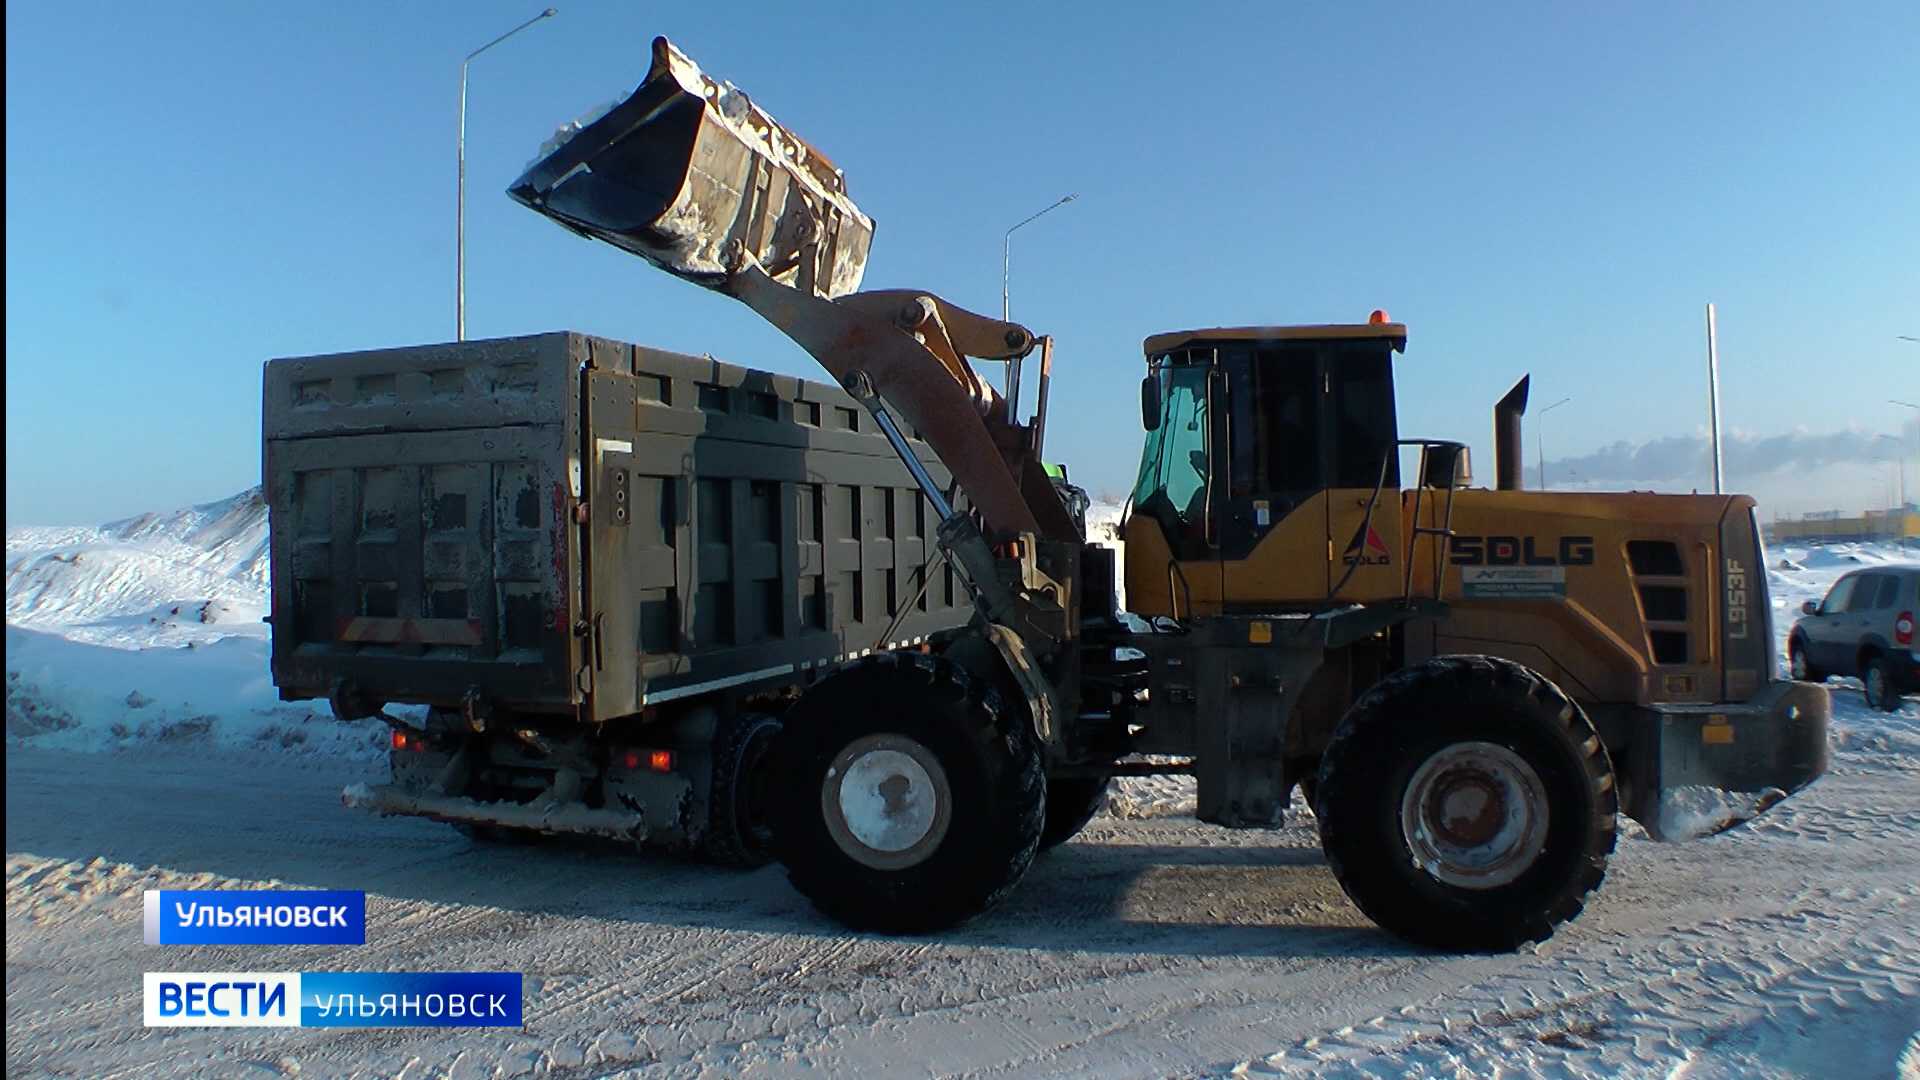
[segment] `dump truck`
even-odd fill
[[[391,783],[350,789],[350,806],[436,818],[489,841],[578,832],[754,866],[770,858],[764,799],[748,781],[804,678],[870,652],[914,648],[967,622],[973,610],[934,541],[931,509],[865,411],[837,387],[573,332],[277,360],[265,365],[263,419],[271,552],[272,675],[283,699],[327,699],[340,718],[383,717],[391,726]],[[947,475],[923,443],[909,443],[936,484]]]
[[[1476,488],[1463,443],[1401,437],[1393,384],[1408,330],[1379,312],[1360,323],[1196,329],[1146,337],[1140,408],[1146,436],[1137,483],[1123,515],[1124,557],[1088,540],[1073,491],[1042,463],[1053,359],[1050,339],[919,290],[859,291],[874,224],[851,203],[842,171],[739,91],[658,38],[648,74],[632,95],[560,129],[508,194],[560,224],[746,304],[822,365],[894,455],[888,482],[915,488],[929,513],[925,533],[958,589],[948,623],[903,646],[891,633],[765,680],[748,707],[769,722],[766,746],[738,782],[755,794],[769,850],[816,907],[849,926],[889,933],[932,933],[987,911],[1017,885],[1039,851],[1070,838],[1098,811],[1115,776],[1193,775],[1199,820],[1231,828],[1272,828],[1303,792],[1337,881],[1367,917],[1410,942],[1441,950],[1505,950],[1550,936],[1600,885],[1622,813],[1665,840],[1738,824],[1823,774],[1830,703],[1823,688],[1779,677],[1759,529],[1750,497],[1521,491],[1518,450],[1525,380],[1496,409],[1496,485]],[[542,720],[482,689],[440,710],[442,748],[456,757],[497,727],[514,729],[513,760],[538,776],[517,791],[453,791],[463,774],[447,765],[422,803],[419,772],[381,808],[466,813],[563,832],[616,786],[604,755],[587,763],[541,747],[641,745],[707,705],[682,699],[616,717],[560,688]],[[538,640],[580,665],[586,640],[602,641],[593,677],[656,666],[628,596],[574,592]],[[609,478],[585,465],[554,488],[553,551],[598,526]],[[742,589],[738,577],[698,577],[676,564],[671,620],[682,626],[707,589]],[[692,517],[704,521],[699,468],[640,456],[635,469],[691,477]],[[419,700],[361,679],[346,709],[366,715],[375,699]],[[1035,411],[1019,415],[1026,364],[1037,367]],[[807,593],[784,581],[776,600],[790,618]],[[349,625],[355,600],[334,595],[335,627]]]

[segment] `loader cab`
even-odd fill
[[[1211,571],[1185,563],[1242,564],[1276,532],[1284,533],[1299,582],[1280,591],[1308,601],[1328,598],[1325,568],[1343,569],[1340,558],[1329,559],[1326,545],[1348,515],[1359,522],[1366,498],[1379,486],[1384,506],[1397,505],[1399,477],[1391,356],[1405,348],[1406,330],[1401,324],[1375,324],[1215,329],[1156,335],[1144,343],[1149,372],[1142,386],[1143,423],[1148,433],[1133,497],[1134,516],[1154,523],[1166,541],[1166,556],[1183,566],[1142,573],[1180,578],[1209,577]],[[1365,563],[1384,558],[1392,544],[1368,533],[1353,556]],[[1235,591],[1223,578],[1216,588],[1199,588],[1230,608]],[[1273,596],[1272,583],[1255,591]],[[1398,513],[1375,515],[1383,523]],[[1335,500],[1332,493],[1359,493]]]

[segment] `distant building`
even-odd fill
[[[1868,510],[1857,516],[1841,516],[1839,511],[1811,512],[1796,520],[1775,521],[1764,527],[1768,543],[1799,542],[1859,542],[1913,540],[1920,539],[1920,504],[1909,503],[1901,509],[1884,511]]]

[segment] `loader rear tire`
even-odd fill
[[[1580,708],[1550,681],[1517,663],[1486,656],[1446,656],[1403,669],[1379,683],[1351,708],[1337,729],[1320,765],[1315,809],[1328,862],[1350,899],[1381,927],[1419,946],[1440,951],[1501,952],[1544,939],[1581,911],[1587,895],[1600,884],[1615,839],[1616,791],[1606,748]]]
[[[948,660],[919,653],[887,653],[865,658],[818,683],[791,708],[770,753],[775,777],[771,839],[793,885],[825,914],[852,928],[892,934],[929,933],[953,926],[990,908],[1010,892],[1028,869],[1039,845],[1046,804],[1041,756],[1022,716],[1002,707],[999,694],[984,681]]]
[[[712,743],[712,770],[709,789],[708,822],[705,851],[709,859],[721,865],[751,870],[774,859],[768,808],[767,752],[782,728],[779,720],[761,713],[740,713],[722,721]]]
[[[1064,843],[1080,832],[1106,803],[1111,780],[1110,776],[1094,777],[1058,777],[1047,782],[1045,819],[1038,850],[1045,851]]]

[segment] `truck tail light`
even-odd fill
[[[1896,641],[1902,645],[1912,645],[1914,637],[1915,621],[1914,613],[1910,611],[1904,611],[1899,614],[1894,623],[1894,633]]]
[[[394,751],[401,751],[424,752],[431,749],[423,736],[399,730],[393,730],[391,738],[391,744]]]
[[[669,750],[653,750],[630,748],[621,752],[617,759],[622,767],[631,770],[645,769],[664,773],[674,771],[674,753]]]

